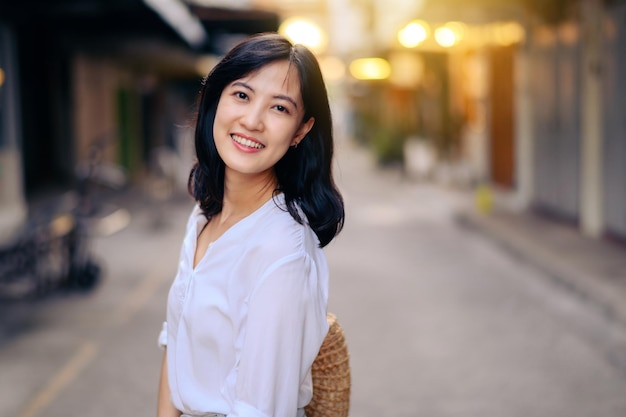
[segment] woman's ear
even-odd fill
[[[315,121],[314,117],[310,117],[306,122],[302,123],[296,132],[293,139],[291,143],[291,146],[296,146],[301,142],[311,129],[313,126]]]

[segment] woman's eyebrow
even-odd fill
[[[286,95],[277,95],[273,97],[279,99],[281,99],[290,102],[297,110],[298,106],[295,100],[290,97]]]
[[[297,109],[298,107],[297,102],[292,98],[289,96],[280,94],[278,95],[273,96],[274,98],[284,100],[289,102]],[[236,81],[232,83],[233,88],[235,86],[239,86],[244,88],[253,92],[255,92],[255,91],[251,86],[246,83],[242,81]]]
[[[232,87],[236,86],[239,86],[247,89],[253,92],[254,92],[254,89],[249,85],[244,82],[240,81],[236,81],[231,84]]]

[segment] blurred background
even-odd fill
[[[348,204],[346,230],[327,250],[332,274],[330,306],[345,327],[353,365],[352,416],[625,416],[626,409],[626,77],[626,1],[619,0],[77,0],[1,0],[0,17],[0,415],[27,417],[42,415],[153,415],[160,354],[155,344],[190,204],[185,185],[193,158],[193,110],[202,79],[226,51],[250,34],[276,30],[317,54],[326,82],[334,116],[337,147],[336,177]]]
[[[0,214],[3,238],[25,219],[30,201],[53,190],[68,188],[75,179],[74,167],[87,159],[89,146],[107,136],[110,140],[104,160],[121,165],[132,183],[141,183],[153,169],[158,148],[189,161],[188,121],[200,80],[227,49],[249,33],[278,30],[311,47],[319,56],[337,114],[337,123],[341,136],[348,136],[370,148],[381,164],[400,164],[409,175],[432,177],[464,186],[487,184],[511,195],[517,208],[535,206],[576,223],[584,235],[626,237],[626,198],[622,180],[625,168],[623,96],[624,35],[623,6],[617,1],[520,0],[463,2],[457,1],[254,1],[29,1],[1,3],[1,71]]]

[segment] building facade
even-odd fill
[[[191,164],[189,129],[185,127],[191,118],[199,86],[218,56],[243,36],[258,32],[278,30],[278,17],[275,13],[247,8],[234,9],[203,6],[180,1],[169,2],[178,8],[175,13],[156,6],[159,2],[136,0],[113,2],[105,0],[52,0],[45,2],[3,2],[0,6],[0,242],[8,241],[26,221],[39,201],[57,196],[76,186],[77,170],[88,161],[93,145],[105,143],[104,162],[121,166],[131,182],[139,184],[152,172],[156,149],[164,150],[182,159],[181,170]]]

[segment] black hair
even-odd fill
[[[304,108],[303,123],[313,117],[315,121],[311,129],[297,147],[290,147],[286,154],[273,167],[279,184],[276,192],[284,193],[288,212],[298,223],[304,224],[297,207],[305,214],[308,223],[319,239],[320,247],[326,246],[342,229],[345,215],[343,199],[334,182],[332,174],[333,142],[332,120],[327,92],[317,60],[305,46],[292,44],[284,37],[275,33],[264,33],[251,36],[231,49],[206,77],[200,91],[195,133],[195,145],[197,160],[191,171],[188,184],[189,193],[199,204],[205,216],[209,218],[222,210],[224,191],[224,179],[225,165],[218,153],[214,142],[213,127],[218,103],[223,90],[229,84],[272,62],[285,60],[297,69]]]

